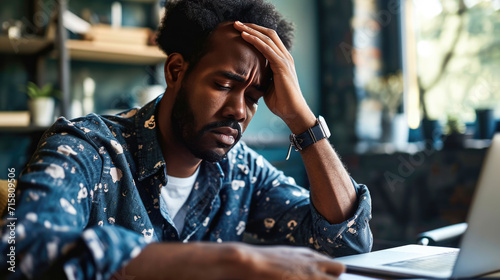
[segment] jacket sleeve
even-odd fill
[[[357,194],[357,208],[354,215],[340,224],[331,224],[318,212],[310,201],[309,191],[297,185],[293,179],[285,175],[260,156],[256,155],[253,160],[256,181],[253,200],[251,209],[255,209],[250,214],[247,230],[249,232],[248,241],[254,243],[295,245],[309,247],[333,257],[343,256],[371,251],[373,240],[369,224],[371,217],[371,200],[368,188],[364,185],[358,184],[352,180],[353,186]]]
[[[140,252],[146,244],[143,236],[121,227],[112,225],[92,226],[88,225],[93,203],[96,188],[99,185],[103,162],[95,146],[80,129],[74,127],[67,120],[61,119],[42,137],[36,152],[19,179],[15,198],[16,202],[14,213],[8,214],[2,220],[0,250],[2,257],[14,253],[13,262],[0,261],[1,279],[58,279],[62,278],[77,279],[107,279],[128,261]]]

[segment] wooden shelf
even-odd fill
[[[166,56],[158,47],[154,46],[129,45],[123,44],[106,43],[80,40],[67,40],[66,45],[70,54],[71,59],[78,60],[118,63],[131,64],[153,65],[165,61]]]
[[[39,126],[30,125],[28,126],[0,126],[0,134],[5,133],[39,133],[43,132],[49,128],[47,125],[47,127],[43,127]]]
[[[42,38],[26,38],[12,39],[6,36],[0,36],[0,53],[14,54],[19,55],[30,55],[38,53],[45,49],[49,48],[53,43],[53,41]]]

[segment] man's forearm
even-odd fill
[[[146,246],[140,254],[126,265],[124,269],[118,272],[116,276],[132,276],[136,279],[201,279],[205,280],[216,279],[259,279],[266,280],[283,279],[291,277],[302,279],[332,279],[339,276],[345,269],[343,265],[307,248],[280,246],[269,247],[265,246],[255,246],[232,242],[219,244],[215,243],[195,242],[191,243],[153,243]]]
[[[314,206],[318,211],[322,215],[332,224],[342,222],[351,217],[355,210],[357,200],[356,193],[350,178],[340,159],[327,139],[323,139],[314,144],[307,147],[300,152],[306,169],[311,188],[311,199]],[[294,118],[284,119],[287,124],[293,133],[300,134],[316,124],[316,118],[312,112],[304,105],[305,109],[297,110],[301,114],[293,114]]]
[[[323,139],[301,151],[301,155],[304,163],[311,187],[311,201],[320,214],[324,216],[326,220],[333,224],[340,223],[352,216],[356,208],[357,197],[351,179],[339,158],[327,139]]]
[[[145,247],[140,254],[128,263],[123,270],[116,272],[117,275],[126,275],[135,277],[136,280],[145,279],[151,280],[160,279],[221,279],[231,274],[239,259],[233,247],[224,245],[213,247],[218,244],[200,243],[190,243],[186,244],[178,243],[152,243]]]

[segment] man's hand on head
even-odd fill
[[[301,92],[296,72],[293,58],[275,31],[258,25],[243,23],[236,21],[233,26],[240,32],[243,39],[260,51],[269,62],[273,75],[273,82],[268,93],[264,97],[266,104],[271,111],[282,119],[295,134],[301,133],[315,124],[316,118],[308,106]]]
[[[287,125],[293,134],[301,134],[316,125],[316,117],[307,104],[301,92],[292,56],[274,30],[253,24],[243,23],[237,21],[233,25],[236,30],[240,31],[243,39],[257,49],[268,61],[273,74],[273,83],[269,92],[264,97],[266,104],[272,112],[281,118]],[[333,224],[341,223],[353,215],[357,205],[357,197],[350,178],[342,163],[327,139],[323,139],[310,147],[301,151],[301,155],[309,179],[311,194],[311,201],[320,214]]]

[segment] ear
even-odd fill
[[[182,80],[187,69],[188,63],[184,59],[182,55],[178,53],[171,53],[167,58],[164,68],[164,73],[167,86],[173,88],[181,84]]]

